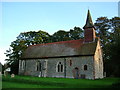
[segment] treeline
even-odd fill
[[[11,43],[10,48],[9,50],[6,50],[6,56],[10,58],[5,60],[7,61],[7,66],[11,67],[11,73],[18,74],[18,60],[21,58],[22,54],[29,45],[33,45],[45,43],[48,43],[61,41],[74,40],[84,38],[84,30],[79,27],[73,27],[75,28],[68,30],[70,31],[60,30],[56,32],[52,35],[46,32],[41,30],[37,31],[33,31],[21,33],[20,34],[16,39],[16,40]],[[107,76],[115,76],[120,77],[120,72],[119,74],[120,68],[120,59],[119,61],[120,55],[119,56],[120,50],[120,19],[119,17],[115,17],[111,19],[109,19],[106,17],[99,17],[101,18],[97,18],[97,19],[94,25],[95,25],[97,36],[99,36],[101,41],[101,46],[103,49],[104,68],[106,70],[104,70],[107,74]]]

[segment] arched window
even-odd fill
[[[41,63],[42,62],[38,61],[36,63],[36,71],[41,71]]]
[[[22,64],[22,70],[26,69],[25,68],[25,61],[23,59]]]
[[[61,63],[61,72],[63,72],[63,65]]]
[[[87,65],[84,65],[84,70],[87,70]]]
[[[57,72],[63,72],[64,70],[63,69],[63,65],[60,61],[57,66]]]
[[[47,61],[46,59],[43,63],[43,69],[46,70],[47,68]]]
[[[75,70],[78,70],[78,67],[75,67]]]

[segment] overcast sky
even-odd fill
[[[88,8],[90,10],[93,21],[94,22],[99,17],[104,16],[109,18],[109,19],[113,17],[118,16],[118,2],[1,2],[0,5],[2,4],[2,29],[0,29],[0,42],[2,42],[0,45],[0,62],[4,63],[4,59],[6,58],[4,54],[7,49],[9,49],[9,47],[12,41],[16,40],[16,38],[21,32],[34,31],[42,30],[47,32],[51,35],[59,30],[65,30],[67,31],[77,26],[81,28],[83,28],[84,25],[86,20]]]

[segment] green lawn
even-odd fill
[[[2,80],[2,88],[110,88],[119,87],[120,84],[118,83],[120,80],[120,78],[107,78],[96,80],[78,79],[74,79],[62,78],[41,78],[37,77],[23,76],[16,76],[13,78],[9,77],[11,76],[4,77],[3,75]]]

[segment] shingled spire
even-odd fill
[[[84,31],[84,42],[93,42],[94,41],[96,36],[95,33],[95,28],[92,21],[91,15],[89,9],[88,11],[87,18],[85,26],[83,27]]]
[[[89,9],[88,11],[87,18],[85,26],[84,25],[83,29],[90,28],[94,28],[94,27],[91,16]]]

